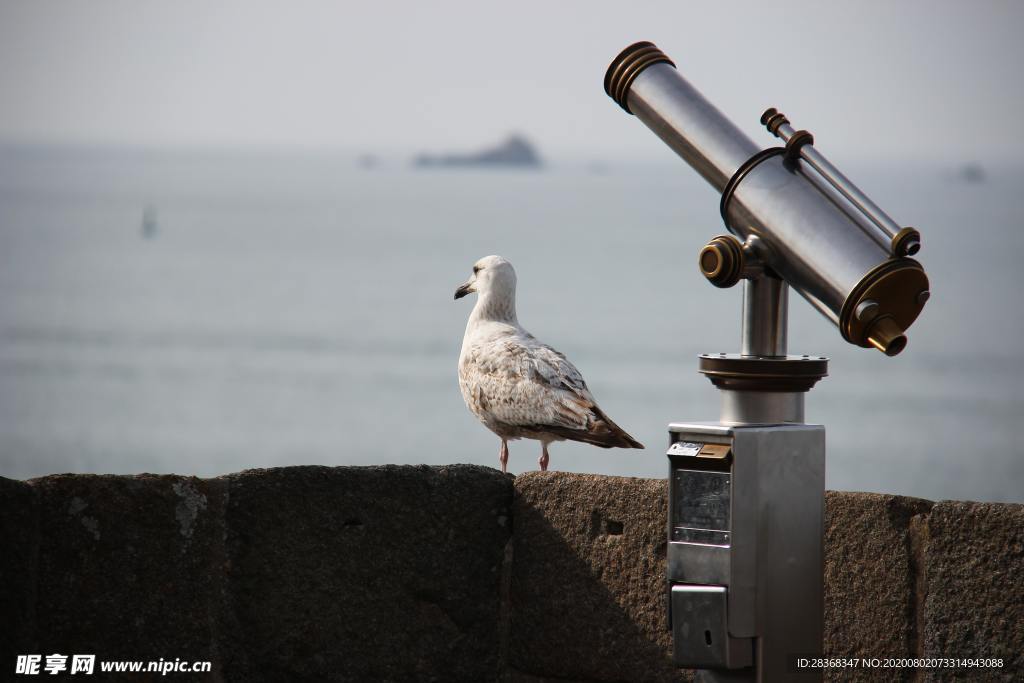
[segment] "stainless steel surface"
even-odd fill
[[[760,149],[711,104],[672,66],[666,63],[657,63],[646,68],[632,82],[627,97],[630,111],[657,134],[662,140],[720,192],[739,167]]]
[[[820,425],[790,426],[737,428],[734,433],[734,496],[729,625],[730,634],[738,637],[756,634],[758,681],[821,680],[821,673],[810,671],[804,677],[788,670],[785,659],[788,654],[820,654],[823,650],[823,545],[824,519],[825,431]]]
[[[728,585],[730,581],[729,575],[730,551],[728,546],[720,546],[670,542],[667,546],[669,581],[693,584],[709,584]]]
[[[850,201],[834,186],[813,169],[809,164],[805,164],[800,170],[807,179],[811,183],[856,225],[857,225],[867,238],[875,242],[886,251],[891,253],[891,241],[866,214]]]
[[[743,426],[701,423],[675,423],[670,426],[670,438],[675,442],[701,443],[711,438],[731,437],[730,545],[722,547],[669,542],[669,579],[672,584],[672,623],[674,636],[689,644],[693,630],[680,634],[675,604],[677,587],[693,583],[718,585],[726,590],[726,633],[733,639],[755,638],[755,666],[749,681],[821,680],[820,671],[794,672],[787,669],[787,654],[815,655],[823,652],[823,564],[825,433],[820,425]],[[672,474],[700,460],[695,456],[672,456]],[[707,680],[730,680],[723,670],[715,670]],[[675,659],[685,666],[709,666],[713,665]],[[678,492],[670,487],[670,504]],[[727,553],[728,570],[721,566]],[[693,645],[682,645],[683,654]]]
[[[741,332],[741,355],[748,356],[775,357],[785,356],[787,352],[788,286],[781,279],[768,275],[764,275],[753,279],[744,280]]]
[[[679,457],[678,461],[700,463],[701,469],[691,469],[684,467],[673,468],[671,483],[670,508],[670,541],[712,545],[727,545],[729,541],[729,520],[731,489],[731,474],[718,468],[725,462],[706,462],[698,456]]]
[[[861,301],[856,308],[855,313],[856,317],[863,322],[867,322],[875,318],[878,314],[879,307],[877,302],[868,298],[867,300]]]
[[[746,279],[753,279],[764,275],[765,268],[764,264],[765,252],[764,244],[757,235],[751,235],[742,243],[743,267],[741,276]]]
[[[803,145],[800,149],[800,156],[828,183],[868,218],[878,231],[882,233],[879,239],[882,246],[887,249],[896,235],[902,228],[834,166],[812,145]],[[776,135],[787,143],[792,136],[796,132],[789,123],[784,123],[776,128]]]
[[[706,443],[732,444],[733,426],[715,422],[675,422],[668,425],[668,429],[672,442],[683,440],[691,440]],[[679,435],[689,435],[693,439],[684,439]]]
[[[706,457],[699,455],[709,450],[722,449],[727,453],[731,453],[731,443],[720,444],[709,442],[707,435],[699,434],[692,441],[674,440],[666,453],[674,464],[670,472],[668,528],[669,532],[668,555],[669,579],[694,584],[727,584],[729,556],[729,521],[731,493],[731,477],[728,458]],[[679,531],[689,527],[708,531],[719,536],[706,542],[690,542],[690,538],[680,537]]]
[[[889,252],[875,241],[867,238],[857,225],[810,182],[803,171],[788,169],[782,157],[777,156],[764,161],[750,171],[736,189],[728,208],[727,223],[741,240],[755,234],[770,247],[769,266],[837,326],[843,305],[854,289],[869,272],[889,259]]]
[[[756,681],[756,672],[751,668],[734,670],[724,669],[701,669],[695,670],[693,679],[694,683],[748,683]]]
[[[802,424],[804,420],[804,392],[733,391],[729,390],[721,390],[721,420],[724,424],[739,425],[762,424]]]
[[[671,603],[673,630],[673,657],[677,664],[693,667],[732,668],[749,667],[753,661],[753,644],[750,638],[736,639],[728,634],[726,624],[728,590],[723,586],[676,585],[671,589]]]

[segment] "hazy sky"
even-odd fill
[[[770,142],[756,121],[763,108],[777,105],[797,126],[813,130],[820,148],[845,157],[894,154],[950,161],[1021,158],[1024,146],[1019,124],[1024,99],[1024,2],[967,1],[959,2],[765,2],[483,2],[479,0],[443,2],[255,2],[101,0],[0,2],[0,141],[332,147],[398,153],[479,146],[517,129],[534,138],[548,156],[664,158],[669,153],[656,138],[604,96],[601,82],[608,62],[629,42],[652,39],[673,58],[686,78],[751,135]]]

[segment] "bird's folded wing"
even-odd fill
[[[473,398],[493,420],[511,425],[535,427],[548,426],[584,431],[595,418],[595,403],[579,371],[560,353],[548,346],[537,344],[525,345],[509,340],[499,340],[476,349],[471,362],[464,367],[462,379]]]

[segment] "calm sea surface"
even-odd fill
[[[696,253],[706,240],[722,231],[716,194],[682,163],[648,167],[611,165],[599,174],[569,163],[539,172],[413,171],[398,161],[361,171],[350,157],[0,149],[0,475],[19,479],[56,472],[177,472],[208,476],[247,468],[296,464],[469,463],[495,465],[499,443],[463,407],[455,367],[471,299],[453,301],[452,294],[478,257],[496,252],[512,260],[519,274],[519,320],[536,335],[566,353],[581,370],[606,412],[649,447],[643,451],[607,451],[574,443],[552,446],[553,469],[663,477],[667,422],[717,419],[717,393],[696,370],[696,355],[738,348],[740,292],[711,288],[696,271]],[[897,358],[847,345],[836,330],[795,294],[791,300],[790,351],[830,356],[830,375],[807,396],[808,420],[828,426],[828,487],[960,499],[1024,502],[1024,384],[1022,284],[1024,172],[991,170],[983,184],[958,181],[948,169],[917,165],[899,169],[849,168],[850,175],[899,221],[921,227],[933,296]],[[537,443],[513,442],[509,466],[516,472],[536,468]],[[156,235],[141,235],[145,206],[155,207]]]

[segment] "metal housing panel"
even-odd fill
[[[675,637],[679,637],[676,608],[677,590],[695,588],[694,584],[714,584],[726,602],[724,632],[732,639],[757,639],[757,680],[788,680],[795,675],[786,668],[785,654],[820,654],[823,649],[823,566],[825,431],[821,425],[740,425],[674,424],[670,426],[672,440],[698,443],[714,441],[731,445],[730,459],[717,462],[679,455],[670,456],[674,484],[678,470],[689,471],[690,463],[711,481],[728,473],[731,482],[729,492],[728,545],[669,542],[668,569],[672,600],[672,623]],[[673,513],[667,522],[671,540],[678,506],[683,511],[704,510],[699,503],[680,506],[675,501],[678,485],[670,486],[670,503]],[[714,493],[715,486],[682,487],[691,493]],[[714,514],[704,519],[704,526],[723,526]],[[711,608],[703,603],[691,609],[694,614]],[[805,679],[821,678],[809,670]],[[687,666],[706,666],[689,660]],[[712,600],[705,596],[686,600]]]
[[[758,671],[763,680],[786,679],[793,676],[786,669],[785,653],[820,654],[823,649],[823,566],[825,431],[821,425],[797,425],[789,426],[734,428],[734,460],[733,552],[731,557],[729,631],[735,636],[757,635],[758,639]]]
[[[677,664],[688,667],[727,668],[735,669],[750,666],[753,662],[753,642],[748,639],[736,639],[729,636],[726,625],[727,603],[727,589],[722,586],[703,586],[677,585],[672,587],[671,600],[673,619],[673,659]]]

